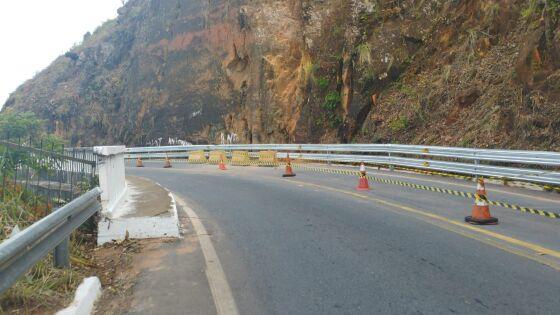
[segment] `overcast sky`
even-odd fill
[[[10,94],[23,82],[33,77],[35,73],[45,68],[60,55],[64,53],[76,43],[80,42],[86,32],[94,30],[105,21],[117,16],[117,9],[122,5],[121,0],[0,0],[0,107],[4,104]]]

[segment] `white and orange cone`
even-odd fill
[[[366,175],[366,170],[365,165],[362,161],[360,167],[360,174],[358,186],[355,188],[358,190],[368,190],[370,189],[368,181]]]
[[[224,158],[222,154],[220,157],[220,161],[218,165],[219,170],[227,170],[226,165],[225,167]]]
[[[291,165],[291,161],[288,152],[286,160],[285,173],[281,176],[284,177],[293,177],[297,175],[293,172]]]
[[[480,225],[494,225],[498,224],[498,219],[491,216],[484,181],[482,177],[480,177],[477,182],[477,189],[475,199],[475,204],[473,205],[472,212],[471,216],[465,217],[465,221],[471,224]]]
[[[140,157],[138,157],[136,161],[136,167],[144,167],[143,163]]]
[[[170,161],[167,155],[164,162],[164,164],[163,168],[171,168],[172,166]]]

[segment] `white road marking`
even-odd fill
[[[210,237],[200,219],[194,211],[187,205],[183,199],[175,195],[175,199],[181,207],[187,214],[192,224],[197,235],[204,255],[206,266],[206,274],[209,284],[217,312],[220,315],[235,315],[239,314],[232,292],[217,254],[215,250]]]

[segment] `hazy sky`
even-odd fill
[[[4,104],[8,97],[20,84],[33,77],[35,73],[47,67],[55,58],[64,53],[76,43],[80,42],[87,31],[92,31],[103,22],[117,16],[117,9],[122,5],[121,0],[0,0],[0,107]]]

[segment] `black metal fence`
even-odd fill
[[[40,140],[29,138],[24,141],[20,139],[0,139],[0,240],[4,239],[14,227],[22,228],[47,215],[57,208],[67,203],[91,189],[97,185],[96,169],[96,157],[91,148],[66,148],[52,140]]]

